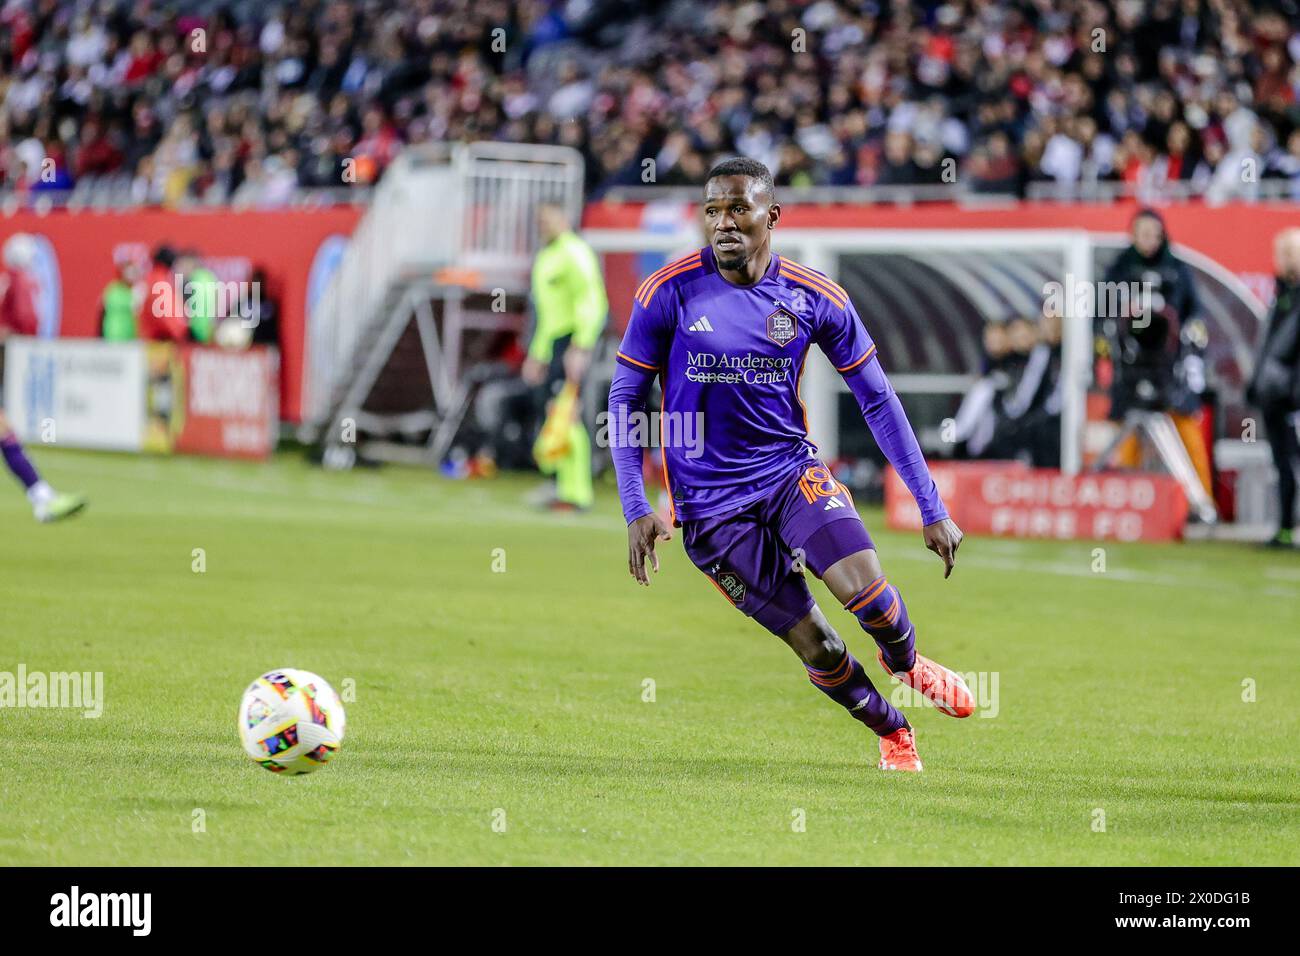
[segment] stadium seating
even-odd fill
[[[646,186],[697,185],[711,161],[723,154],[749,154],[776,169],[779,184],[810,189],[856,187],[859,198],[945,198],[954,193],[1086,198],[1204,195],[1212,200],[1300,195],[1299,26],[1294,8],[1239,0],[1026,4],[997,0],[904,5],[844,0],[552,4],[538,0],[448,0],[215,4],[62,3],[7,3],[0,14],[0,190],[104,203],[282,205],[312,198],[342,199],[379,177],[404,142],[491,140],[568,145],[583,151],[591,195],[616,195]]]

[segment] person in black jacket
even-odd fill
[[[1131,408],[1165,412],[1172,419],[1207,494],[1212,494],[1210,457],[1201,432],[1199,417],[1207,388],[1204,353],[1209,338],[1204,322],[1198,315],[1198,301],[1190,268],[1172,253],[1164,221],[1156,211],[1144,208],[1132,219],[1132,245],[1121,253],[1106,272],[1103,293],[1097,296],[1102,339],[1115,365],[1110,419],[1121,422]],[[1137,438],[1132,436],[1118,449],[1120,467],[1137,467],[1141,458]],[[1128,295],[1112,295],[1112,290],[1129,291]]]
[[[1295,521],[1295,505],[1297,490],[1297,461],[1300,457],[1300,444],[1293,415],[1300,407],[1300,228],[1291,228],[1279,233],[1275,240],[1275,257],[1277,276],[1275,297],[1253,373],[1246,389],[1246,400],[1260,409],[1278,476],[1279,512],[1279,531],[1266,544],[1273,547],[1292,547]]]

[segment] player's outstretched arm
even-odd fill
[[[644,416],[646,399],[653,377],[649,372],[619,363],[610,386],[607,424],[610,450],[618,480],[618,488],[628,529],[628,570],[635,580],[648,586],[649,582],[645,565],[648,556],[652,570],[658,572],[658,559],[654,552],[655,541],[671,539],[671,532],[654,513],[645,496],[642,475],[643,447],[635,437],[637,416]]]
[[[925,546],[941,557],[945,564],[945,579],[951,574],[962,533],[950,518],[930,473],[921,449],[896,393],[884,372],[874,344],[845,291],[823,276],[818,285],[821,292],[838,291],[840,298],[828,294],[822,301],[826,306],[820,311],[814,339],[843,378],[854,396],[875,440],[918,504],[921,513]]]
[[[609,392],[608,415],[609,446],[618,481],[618,490],[628,528],[628,571],[637,582],[648,586],[649,580],[645,570],[645,558],[649,556],[652,569],[658,572],[658,559],[654,553],[655,541],[670,539],[670,532],[646,499],[642,477],[643,449],[648,433],[646,402],[654,377],[664,372],[669,356],[674,325],[662,311],[663,296],[656,300],[647,295],[645,299],[636,298],[624,337],[617,354],[617,363]]]
[[[946,577],[950,576],[963,535],[959,527],[950,518],[928,469],[923,453],[897,396],[877,360],[871,360],[851,374],[844,376],[876,441],[915,499],[921,511],[925,546],[944,560]]]

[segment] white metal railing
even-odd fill
[[[304,384],[304,418],[310,421],[328,405],[336,372],[351,352],[368,316],[379,306],[392,283],[412,259],[449,262],[454,252],[452,230],[437,227],[441,219],[434,198],[452,193],[448,166],[423,161],[417,151],[409,150],[398,155],[375,190],[369,207],[356,228],[338,267],[308,319]]]
[[[466,266],[527,272],[537,243],[536,209],[541,202],[558,202],[567,209],[571,222],[579,222],[582,209],[583,165],[579,154],[566,147],[542,146],[481,142],[468,145],[456,157],[458,175],[463,186],[463,262]]]
[[[404,150],[385,173],[322,298],[308,319],[307,352],[304,377],[304,422],[318,424],[327,413],[337,385],[348,374],[363,331],[375,320],[393,288],[406,279],[431,277],[439,268],[454,266],[512,278],[517,282],[525,280],[537,239],[535,208],[542,200],[561,201],[576,219],[581,210],[583,166],[581,155],[570,148],[497,143],[429,144]]]

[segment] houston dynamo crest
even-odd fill
[[[727,569],[717,575],[716,580],[719,586],[730,600],[735,604],[740,604],[744,602],[747,589],[745,584],[738,574]]]
[[[767,317],[767,334],[770,339],[783,347],[795,338],[797,334],[797,319],[793,313],[784,308],[780,308]]]

